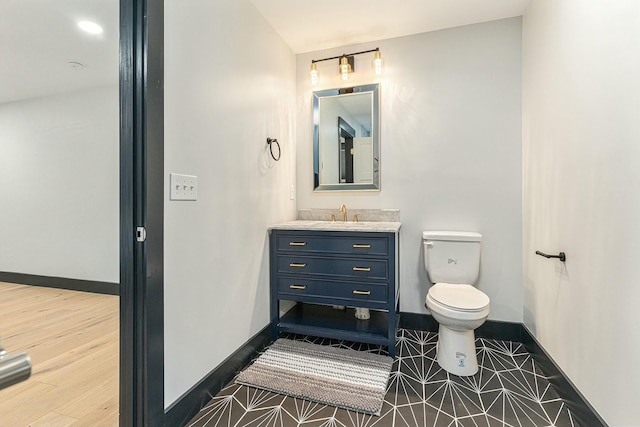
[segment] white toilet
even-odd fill
[[[437,349],[437,362],[446,371],[459,376],[474,375],[478,370],[478,366],[475,345],[474,330],[485,322],[490,312],[490,300],[487,295],[473,286],[477,280],[479,275],[481,244],[482,235],[475,232],[445,231],[423,231],[423,238],[425,266],[430,280],[434,285],[430,287],[426,300],[426,306],[440,326]]]

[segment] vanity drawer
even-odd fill
[[[387,296],[388,284],[382,284],[361,283],[353,282],[345,282],[284,277],[278,278],[278,293],[280,298],[300,301],[319,302],[324,299],[342,303],[340,305],[357,305],[366,302],[368,306],[372,304],[382,304],[384,309],[387,301]]]
[[[353,279],[371,279],[388,280],[388,264],[387,260],[373,259],[357,259],[333,258],[287,255],[279,255],[277,258],[277,274],[315,275],[320,276],[330,276]]]
[[[279,234],[277,240],[277,251],[291,251],[303,253],[322,253],[346,255],[373,255],[386,256],[389,252],[388,243],[388,239],[381,237],[360,237],[348,236],[342,237],[309,235]]]

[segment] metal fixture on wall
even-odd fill
[[[561,252],[557,255],[551,255],[544,253],[540,251],[536,251],[535,254],[538,255],[542,256],[549,259],[550,258],[558,258],[561,262],[565,262],[566,260],[566,254],[563,252]]]
[[[280,145],[277,139],[268,137],[267,139],[267,143],[269,146],[270,153],[272,158],[276,161],[280,160],[281,154],[281,150]],[[273,148],[275,144],[277,147],[277,157],[275,154]]]
[[[357,55],[374,52],[374,57],[372,61],[372,69],[375,74],[381,74],[383,71],[383,60],[379,48],[374,49],[331,57],[316,60],[314,59],[311,61],[310,72],[311,81],[312,85],[316,85],[319,81],[319,76],[316,63],[324,61],[339,59],[339,73],[342,79],[347,81],[355,70],[355,61],[354,57]]]

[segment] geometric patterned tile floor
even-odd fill
[[[211,400],[189,423],[189,427],[425,427],[536,427],[540,426],[579,427],[565,403],[560,399],[523,345],[519,343],[478,338],[476,342],[479,370],[475,376],[459,377],[442,370],[435,360],[437,337],[436,333],[403,329],[397,331],[397,356],[392,369],[382,410],[380,416],[367,415],[239,385],[232,381]],[[386,354],[385,347],[312,337],[289,335],[286,338],[382,354]]]

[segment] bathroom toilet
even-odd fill
[[[481,234],[474,232],[446,231],[423,231],[423,238],[425,267],[432,285],[429,289],[425,304],[439,325],[439,332],[437,348],[437,362],[446,371],[459,376],[474,375],[478,370],[475,342],[474,330],[485,322],[490,312],[490,300],[488,296],[473,286],[479,277],[481,242],[482,238]]]

